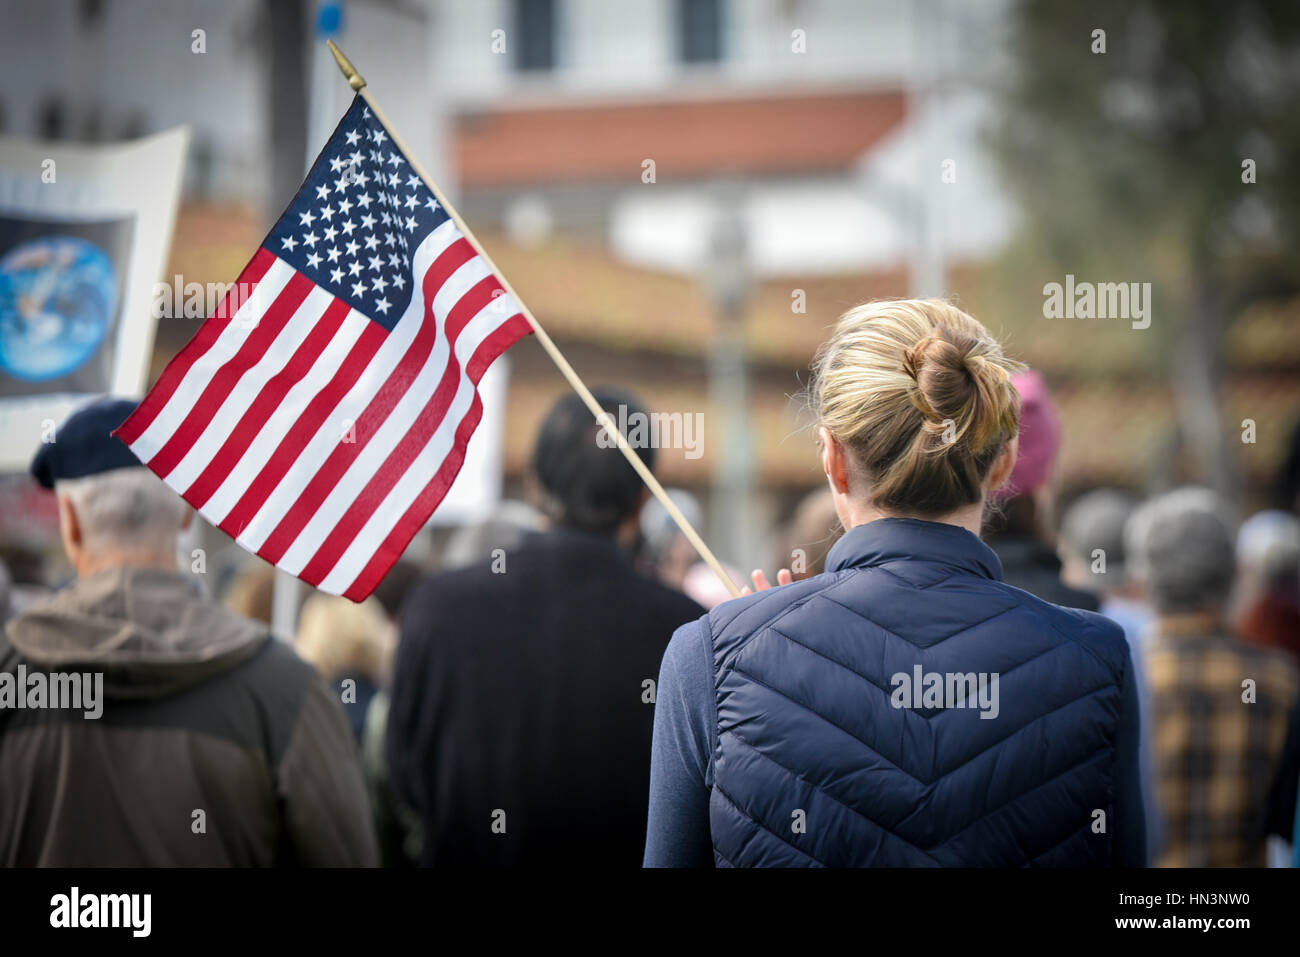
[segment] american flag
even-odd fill
[[[223,304],[168,366],[155,386],[114,434],[201,514],[248,550],[324,591],[360,601],[370,593],[444,497],[460,469],[483,410],[476,386],[489,364],[532,328],[516,303],[417,174],[363,98],[358,95],[317,160],[298,194],[245,268]]]

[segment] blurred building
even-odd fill
[[[658,411],[706,414],[702,457],[667,448],[659,456],[665,482],[706,492],[721,436],[708,385],[710,347],[721,330],[712,239],[720,221],[738,221],[745,233],[739,325],[746,355],[758,522],[766,526],[787,516],[799,496],[822,479],[798,398],[813,352],[840,311],[869,297],[951,293],[1050,378],[1068,426],[1062,466],[1069,483],[1149,484],[1178,467],[1171,398],[1143,336],[1090,326],[1084,339],[1043,325],[1035,280],[1017,300],[994,265],[1016,223],[1005,192],[986,161],[981,138],[1010,14],[1006,0],[969,4],[948,0],[395,0],[353,0],[344,4],[338,39],[426,167],[438,177],[518,291],[589,384],[627,384]],[[197,283],[232,281],[294,189],[320,116],[341,114],[350,92],[339,77],[320,81],[319,9],[306,0],[171,3],[163,0],[18,0],[7,5],[0,129],[7,133],[75,139],[117,139],[183,122],[194,127],[195,143],[169,273]],[[1253,487],[1265,483],[1300,403],[1300,305],[1244,316],[1229,333],[1227,416],[1256,418],[1258,440],[1241,451]],[[506,476],[516,489],[539,417],[566,386],[535,341],[512,349],[506,440]],[[198,318],[163,319],[154,364],[156,374],[198,327]],[[206,53],[193,53],[193,31],[204,29]]]

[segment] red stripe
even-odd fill
[[[278,408],[291,388],[305,376],[334,337],[351,310],[348,304],[334,298],[283,369],[270,378],[242,416],[218,451],[185,493],[183,497],[198,509],[202,507],[248,451],[256,437]]]
[[[452,447],[434,477],[398,520],[362,571],[344,593],[345,597],[358,602],[368,596],[400,557],[415,534],[423,528],[429,517],[444,498],[462,467],[468,443],[481,418],[482,412],[481,400],[476,390],[471,406],[458,427]],[[487,337],[467,364],[466,373],[477,386],[485,370],[514,343],[533,330],[524,316],[517,314]]]
[[[298,576],[313,585],[318,584],[335,564],[391,490],[406,472],[442,422],[458,389],[463,373],[454,349],[449,349],[447,364],[436,388],[406,432],[347,509]],[[452,347],[468,322],[491,303],[502,290],[499,281],[491,274],[471,288],[456,304],[447,317],[448,334]]]
[[[382,326],[368,320],[366,327],[332,379],[313,397],[268,461],[231,510],[217,525],[220,529],[236,539],[267,500],[296,460],[302,449],[361,376],[389,334]]]
[[[422,283],[425,299],[425,315],[419,331],[394,370],[358,417],[354,427],[355,441],[337,444],[257,552],[262,557],[273,564],[277,564],[299,533],[358,456],[418,375],[432,351],[437,335],[437,322],[433,314],[433,298],[453,273],[476,255],[471,245],[462,237],[443,251],[427,271]]]
[[[146,431],[169,401],[193,364],[210,349],[233,317],[241,304],[247,300],[272,264],[277,260],[273,253],[260,247],[239,276],[214,316],[207,319],[186,346],[169,362],[159,380],[124,423],[111,433],[130,446]],[[241,290],[248,295],[240,296]]]
[[[153,471],[164,478],[171,472],[200,437],[245,373],[263,359],[269,348],[311,291],[317,286],[304,275],[294,272],[279,294],[259,318],[255,327],[232,358],[216,370],[183,421],[148,464]]]

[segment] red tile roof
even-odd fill
[[[462,114],[455,120],[454,149],[462,186],[472,188],[567,182],[620,181],[639,183],[644,159],[655,160],[657,180],[730,174],[824,173],[844,170],[903,120],[906,99],[900,91],[880,92],[834,92],[788,96],[762,96],[507,109],[491,112]]]

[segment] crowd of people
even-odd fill
[[[1182,487],[1147,496],[1107,487],[1060,499],[1061,421],[1043,377],[1011,358],[977,320],[943,300],[888,300],[847,311],[816,358],[810,396],[825,487],[808,495],[779,533],[777,585],[755,570],[743,597],[732,599],[574,395],[551,408],[534,442],[525,496],[453,535],[434,570],[403,559],[363,604],[318,593],[304,603],[292,644],[270,636],[272,569],[255,564],[216,597],[177,566],[176,539],[193,514],[110,434],[133,403],[106,399],[75,412],[34,456],[32,475],[57,497],[63,546],[76,580],[47,596],[1,594],[0,673],[103,673],[104,707],[97,721],[69,709],[0,707],[0,862],[6,865],[705,866],[1259,866],[1284,863],[1295,834],[1300,777],[1300,524],[1294,486],[1284,507],[1239,520],[1232,503],[1204,488]],[[595,393],[603,409],[644,411],[634,394],[609,388]],[[678,491],[677,505],[695,520],[700,507]],[[655,448],[637,449],[653,469]]]

